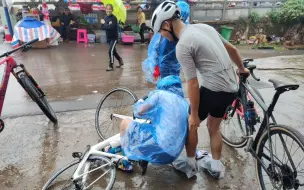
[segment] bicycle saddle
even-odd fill
[[[297,84],[291,84],[285,83],[275,79],[269,79],[269,82],[273,83],[273,85],[275,89],[276,90],[280,90],[284,89],[288,91],[289,90],[294,90],[298,89],[299,85]]]

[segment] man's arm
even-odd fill
[[[191,115],[195,115],[198,116],[198,111],[200,99],[200,95],[198,79],[197,79],[195,63],[190,50],[186,47],[182,45],[178,45],[180,46],[177,46],[176,51],[177,58],[182,67],[183,72],[185,78],[187,82],[188,91],[188,95],[190,100],[191,110]]]
[[[197,77],[196,77],[188,81],[187,82],[188,90],[188,94],[190,102],[191,108],[190,106],[191,114],[192,115],[198,115],[198,112],[200,100],[200,94],[199,85]]]
[[[229,55],[231,59],[237,66],[240,72],[246,71],[245,70],[245,68],[242,62],[242,59],[236,47],[234,46],[225,39],[219,34],[218,34],[220,37]]]

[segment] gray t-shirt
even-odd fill
[[[181,31],[180,38],[176,48],[176,52],[177,58],[182,67],[186,81],[190,80],[197,77],[196,70],[197,69],[201,75],[202,83],[201,85],[208,89],[213,91],[236,92],[238,89],[236,74],[232,64],[231,60],[227,51],[224,45],[227,41],[212,27],[208,25],[204,24],[195,24],[193,25],[189,24]]]

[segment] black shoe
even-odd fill
[[[105,70],[108,71],[113,71],[113,67],[110,67],[110,66]]]
[[[115,67],[118,68],[119,68],[124,65],[124,63],[122,59],[119,61],[119,65]]]

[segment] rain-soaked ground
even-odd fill
[[[134,91],[139,97],[152,90],[153,86],[146,83],[141,68],[141,61],[146,58],[147,48],[139,45],[127,46],[119,46],[118,50],[124,58],[125,65],[123,69],[117,69],[113,72],[105,72],[108,62],[107,47],[100,45],[86,45],[71,43],[47,50],[33,50],[22,55],[16,60],[24,64],[46,93],[59,119],[58,126],[53,126],[35,105],[18,85],[15,79],[11,77],[3,110],[3,114],[6,127],[0,135],[0,161],[0,188],[5,190],[40,189],[43,185],[54,172],[72,160],[71,152],[83,152],[88,144],[93,145],[100,141],[94,127],[95,111],[98,102],[104,93],[117,86],[127,87]],[[226,167],[225,179],[217,181],[202,172],[198,174],[196,179],[189,179],[169,166],[149,166],[145,176],[140,175],[138,169],[131,174],[122,173],[118,171],[115,185],[113,189],[237,189],[258,189],[254,159],[242,149],[236,150],[223,145],[223,162]],[[303,51],[291,51],[251,50],[242,48],[241,52],[243,57],[264,58],[255,60],[259,69],[254,73],[261,78],[261,82],[251,81],[253,85],[259,89],[268,104],[270,102],[275,91],[272,86],[267,80],[272,77],[283,81],[294,82],[301,85],[297,91],[287,92],[281,96],[274,113],[278,123],[289,125],[304,133],[303,123],[304,119],[304,71],[304,60]],[[210,150],[208,134],[204,122],[199,129],[199,149]],[[282,55],[290,55],[292,54],[301,54],[296,56],[272,57]],[[8,47],[0,44],[1,51]]]

